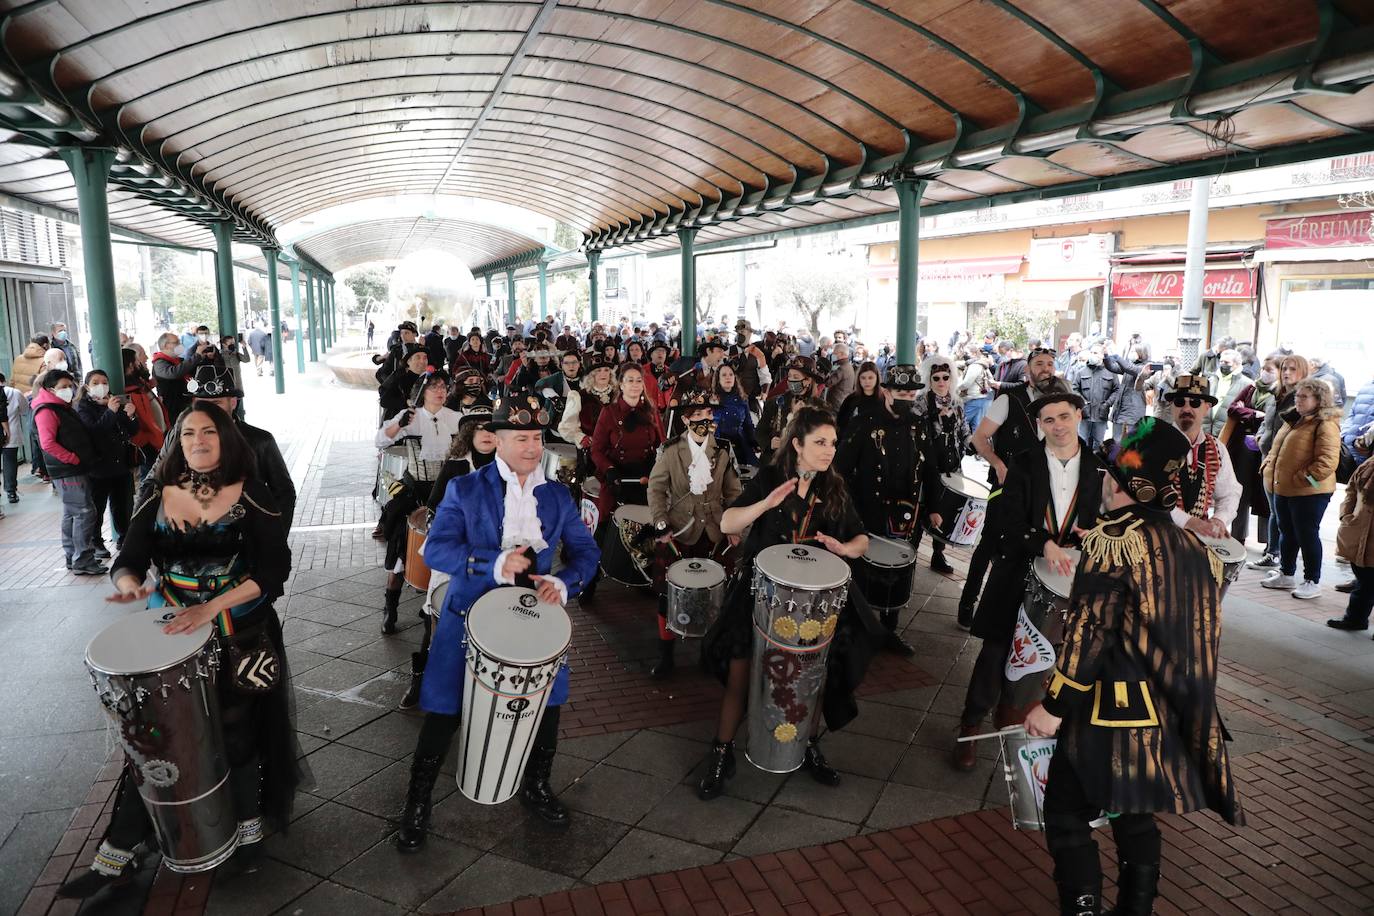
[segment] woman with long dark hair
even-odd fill
[[[655,376],[649,369],[649,359],[644,342],[638,338],[633,338],[624,345],[625,364],[637,365],[644,369],[643,377],[645,388],[645,396],[649,403],[656,406],[661,403],[661,394]]]
[[[886,401],[880,379],[880,374],[875,363],[865,362],[860,365],[856,375],[855,390],[844,399],[837,411],[837,429],[842,440],[846,438],[855,424],[854,420],[870,417],[877,411],[886,409]]]
[[[284,527],[270,491],[257,477],[253,452],[229,415],[211,402],[193,401],[180,416],[156,475],[156,489],[137,509],[110,575],[116,590],[107,601],[175,609],[175,615],[163,628],[168,634],[187,633],[211,623],[224,661],[216,671],[216,687],[240,848],[257,847],[266,826],[285,830],[302,776],[292,710],[292,692],[279,620],[272,603],[282,595],[292,562]],[[126,764],[109,824],[90,871],[66,882],[58,893],[70,897],[88,897],[123,877],[138,844],[153,840],[153,828],[136,789],[138,777]],[[144,578],[155,568],[158,576],[147,583]]]
[[[838,444],[834,415],[822,408],[802,406],[784,428],[772,462],[762,467],[721,519],[721,531],[727,535],[747,533],[721,615],[702,642],[703,663],[726,685],[716,732],[697,795],[705,801],[719,796],[735,769],[733,740],[746,711],[749,670],[754,635],[752,583],[755,557],[766,547],[788,543],[818,546],[848,561],[864,556],[869,540],[843,479],[832,466]],[[826,725],[833,730],[844,726],[858,713],[851,693],[862,677],[880,629],[852,587],[827,657],[827,675],[823,692]],[[819,783],[837,786],[841,777],[824,759],[813,733],[802,764]]]
[[[644,370],[639,364],[623,363],[617,371],[620,390],[615,399],[601,410],[590,442],[590,455],[602,487],[598,509],[602,519],[609,519],[618,505],[626,503],[647,504],[647,483],[659,446],[665,441],[658,413],[645,397]]]

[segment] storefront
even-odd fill
[[[1088,333],[1094,323],[1102,321],[1103,288],[1110,271],[1111,257],[1116,245],[1116,235],[1112,233],[1094,233],[1084,235],[1032,239],[1028,252],[1026,273],[1015,286],[1012,296],[1028,306],[1044,309],[1055,316],[1053,335],[1054,345],[1059,348],[1070,333]]]
[[[954,332],[975,327],[986,312],[989,303],[1001,301],[1006,294],[1007,276],[1018,272],[1024,259],[1022,255],[920,262],[917,289],[918,303],[918,334],[923,337],[931,336],[942,342],[947,341]],[[895,317],[897,264],[880,260],[885,246],[870,246],[870,260],[868,268],[869,302],[879,318],[888,309]]]
[[[1184,276],[1183,265],[1173,256],[1168,262],[1150,261],[1148,256],[1134,258],[1127,256],[1114,262],[1110,283],[1110,328],[1116,339],[1123,341],[1138,333],[1158,354],[1177,346]],[[1202,344],[1205,348],[1224,337],[1231,337],[1240,342],[1255,341],[1258,271],[1248,251],[1209,252],[1203,285]]]

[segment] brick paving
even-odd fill
[[[573,682],[553,781],[576,818],[568,835],[546,834],[513,804],[488,809],[465,801],[447,778],[437,787],[434,834],[424,854],[400,858],[390,845],[419,717],[394,710],[417,639],[414,595],[402,602],[403,634],[383,639],[376,632],[381,594],[381,546],[371,540],[373,455],[368,436],[349,425],[365,395],[338,389],[315,374],[303,386],[319,408],[300,415],[249,416],[278,433],[301,492],[292,545],[294,573],[282,610],[297,692],[300,739],[316,781],[288,835],[270,838],[259,869],[182,878],[161,869],[143,874],[126,895],[82,907],[53,898],[58,882],[88,864],[107,817],[119,757],[94,766],[89,790],[47,847],[46,864],[26,876],[20,913],[462,913],[466,914],[783,913],[1053,913],[1054,891],[1041,835],[1011,830],[1001,774],[987,747],[974,774],[954,774],[945,759],[976,643],[952,624],[960,580],[918,571],[915,595],[901,618],[907,637],[922,649],[915,663],[883,655],[862,687],[860,719],[824,743],[845,779],[839,790],[822,790],[803,775],[775,778],[742,765],[724,797],[705,805],[691,794],[719,700],[719,687],[680,653],[678,674],[665,684],[645,676],[656,650],[651,600],[609,583],[592,605],[574,606]],[[1234,742],[1234,768],[1250,823],[1237,830],[1206,814],[1164,818],[1166,855],[1159,913],[1357,913],[1374,911],[1374,643],[1358,634],[1338,634],[1312,622],[1340,612],[1345,598],[1334,592],[1307,604],[1258,588],[1259,573],[1247,572],[1228,600],[1219,696]],[[55,502],[30,484],[19,514],[0,524],[0,599],[42,586],[83,594],[60,567]],[[1111,860],[1110,834],[1100,831],[1105,859]]]

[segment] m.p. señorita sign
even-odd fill
[[[1183,271],[1119,271],[1113,273],[1111,287],[1112,296],[1117,299],[1181,299],[1183,288]],[[1206,269],[1204,277],[1203,298],[1211,300],[1224,299],[1251,299],[1255,292],[1255,276],[1253,271],[1242,268]]]

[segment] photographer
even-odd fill
[[[88,431],[93,448],[92,459],[87,469],[89,493],[94,510],[91,531],[95,560],[106,560],[112,556],[103,539],[103,526],[107,506],[109,511],[112,531],[117,549],[121,547],[132,516],[134,490],[133,481],[133,440],[140,427],[134,402],[127,396],[110,395],[109,377],[99,369],[88,372],[72,406]]]
[[[220,351],[222,363],[231,375],[235,389],[243,392],[241,365],[250,362],[250,357],[241,335],[235,336],[225,335],[220,338]],[[241,396],[236,409],[236,419],[243,420],[244,411]]]

